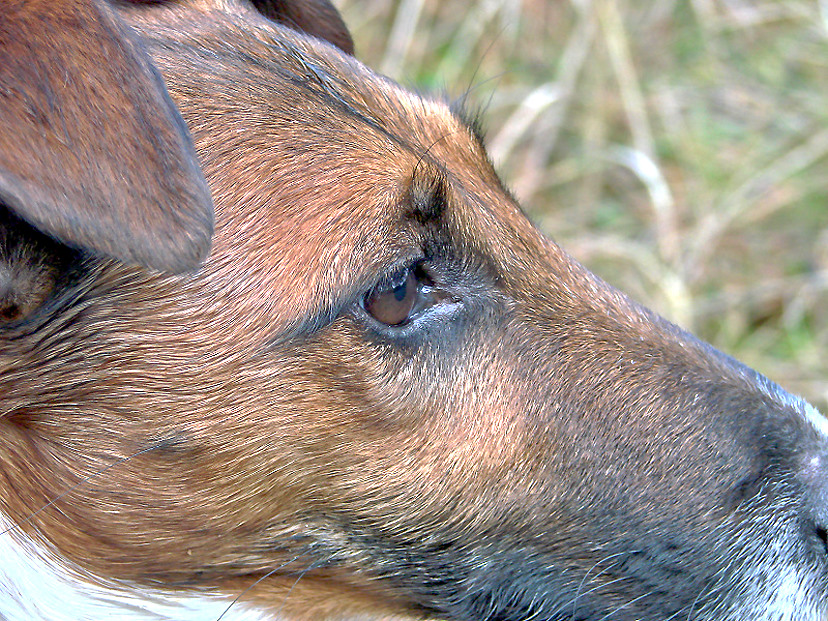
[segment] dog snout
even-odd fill
[[[548,493],[537,501],[552,517],[538,528],[558,528],[555,517],[574,506],[585,508],[586,519],[577,525],[567,524],[566,539],[585,541],[599,551],[585,560],[571,586],[574,599],[581,583],[594,583],[589,605],[578,596],[578,618],[599,618],[613,608],[597,585],[605,579],[628,601],[635,602],[625,619],[679,617],[700,605],[699,593],[705,594],[700,619],[779,619],[792,611],[821,610],[828,565],[828,423],[814,408],[732,359],[611,293],[604,298],[604,314],[590,312],[587,298],[565,292],[539,302],[513,294],[527,310],[512,348],[529,367],[543,359],[542,367],[523,384],[530,397],[525,424],[532,424],[533,447],[546,442],[544,470]],[[753,606],[770,592],[767,617],[756,617]],[[663,596],[656,606],[647,601],[653,584],[659,584]],[[524,331],[536,336],[529,351],[521,344],[529,341]],[[546,280],[560,283],[568,275],[556,273]],[[565,479],[563,472],[579,472],[579,477]]]

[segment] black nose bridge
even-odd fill
[[[779,387],[759,376],[757,388],[767,397],[764,401],[765,405],[759,417],[760,450],[765,453],[767,484],[780,490],[784,489],[785,504],[794,508],[800,523],[802,540],[822,558],[826,558],[828,538],[828,421],[812,406],[803,400],[792,396]]]
[[[735,429],[742,432],[745,439],[752,438],[755,449],[763,453],[766,466],[787,476],[792,475],[802,482],[808,479],[810,488],[820,485],[828,485],[828,478],[819,474],[828,472],[828,421],[812,406],[802,399],[792,395],[763,376],[742,367],[739,373],[746,381],[742,397],[736,399],[744,404],[737,416]]]
[[[798,400],[791,405],[797,406],[798,420],[798,432],[795,436],[794,459],[794,469],[795,475],[803,490],[803,506],[804,514],[814,520],[824,533],[828,525],[828,421],[815,408],[804,402]]]
[[[766,440],[775,447],[782,466],[802,477],[807,472],[812,472],[814,477],[820,471],[825,472],[828,467],[828,420],[812,406],[802,399],[793,396],[764,378],[760,378],[761,388],[769,397],[769,403],[761,420],[762,433]]]

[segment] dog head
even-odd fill
[[[135,97],[156,127],[124,131],[126,104],[94,90],[102,106],[90,106],[83,96],[56,100],[48,125],[26,126],[25,96],[3,131],[9,157],[1,162],[7,319],[0,329],[0,510],[12,527],[2,536],[22,563],[43,562],[101,600],[159,611],[159,601],[210,600],[229,618],[521,620],[824,620],[828,607],[825,528],[828,523],[826,423],[810,406],[608,287],[535,229],[499,181],[472,124],[443,103],[411,94],[356,62],[342,24],[325,3],[149,2],[120,7],[120,18],[96,0],[79,0],[70,6],[96,27],[82,39],[95,45],[109,22],[132,47],[125,87],[148,89]],[[198,267],[211,209],[177,114],[185,120],[216,208],[210,256]],[[0,614],[46,611],[1,590]],[[166,135],[144,153],[120,150],[130,139]],[[1,567],[4,582],[27,594],[11,567]],[[73,81],[86,89],[95,55]],[[62,142],[58,118],[77,116]],[[66,165],[80,151],[92,167]],[[153,75],[161,73],[175,109]],[[167,617],[187,618],[181,603]]]

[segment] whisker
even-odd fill
[[[611,617],[622,610],[630,606],[636,602],[640,600],[650,596],[656,592],[654,589],[643,594],[628,601],[602,617],[597,621],[603,621]]]
[[[287,561],[281,565],[273,569],[261,576],[241,592],[231,601],[227,607],[215,621],[221,621],[228,613],[234,605],[238,603],[241,599],[261,582],[288,566],[304,556],[304,552]]]
[[[490,53],[505,31],[505,26],[501,26],[498,32],[494,35],[484,51],[480,56],[473,72],[469,79],[464,93],[459,99],[460,105],[465,107],[469,96],[473,91],[490,81],[492,78],[487,79],[475,84],[475,82],[483,64],[483,62]],[[508,72],[504,71],[494,77],[498,79]]]
[[[629,554],[634,554],[636,551],[625,551],[610,555],[595,562],[593,566],[586,572],[577,589],[574,597],[572,601],[572,612],[571,619],[574,621],[576,612],[578,599],[580,598],[581,590],[584,586],[591,572],[600,565],[615,558]],[[618,564],[617,562],[611,564],[603,569],[591,579],[594,580],[613,568]],[[600,585],[583,594],[585,595],[604,585]],[[611,584],[616,581],[613,581],[608,584]]]
[[[276,613],[275,618],[279,618],[288,598],[301,579],[305,577],[311,570],[323,565],[323,563],[319,563],[319,561],[315,561],[308,566],[298,577],[286,594],[279,609]]]
[[[581,592],[579,597],[587,595],[621,582],[627,581],[633,578],[630,576],[622,576],[595,586],[588,590]],[[568,608],[572,605],[572,611],[570,619],[574,619],[574,617],[576,610],[574,606],[575,602],[574,598],[567,601],[559,605],[555,610],[553,616],[563,613],[564,609]]]
[[[126,462],[137,456],[162,448],[165,443],[161,442],[136,452],[128,456],[118,459],[104,468],[85,477],[75,484],[64,491],[30,514],[20,522],[15,524],[0,532],[0,537],[12,531],[21,529],[23,525],[28,524],[38,515],[45,510],[59,502],[63,498],[72,493],[96,478],[104,474],[113,468]]]

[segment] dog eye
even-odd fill
[[[421,266],[415,265],[400,270],[381,281],[364,296],[362,304],[365,311],[380,323],[390,326],[401,326],[407,323],[414,317],[439,301],[439,297],[432,288],[433,283]]]

